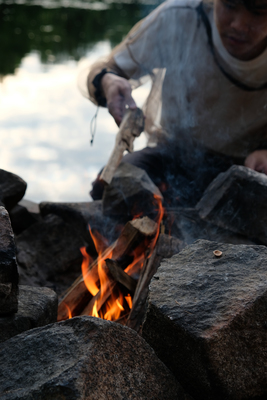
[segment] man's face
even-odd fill
[[[214,16],[216,24],[224,46],[231,55],[236,58],[245,61],[250,60],[260,55],[267,46],[267,0],[255,0],[255,7],[251,10],[247,9],[243,3],[239,0],[214,0]]]

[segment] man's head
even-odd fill
[[[217,27],[223,43],[228,52],[235,58],[246,61],[254,58],[261,54],[267,46],[267,0],[214,0],[214,16]]]

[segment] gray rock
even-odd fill
[[[21,205],[17,204],[9,213],[11,223],[13,231],[16,235],[20,234],[21,233],[39,220],[37,214],[30,213],[27,209],[27,208]]]
[[[20,269],[21,283],[39,286],[48,286],[52,288],[59,294],[70,286],[80,273],[81,269],[82,257],[80,248],[85,245],[83,238],[78,235],[71,225],[66,223],[59,217],[52,215],[48,215],[41,221],[36,223],[16,237],[17,253],[17,259]]]
[[[125,399],[148,400],[183,400],[187,399],[183,390],[165,366],[160,362],[146,342],[132,330],[118,324],[91,317],[77,317],[70,320],[35,329],[19,335],[3,343],[0,347],[1,368],[0,375],[0,386],[1,400],[49,400],[53,399],[76,400],[115,400]]]
[[[47,288],[39,288],[27,286],[19,286],[18,307],[18,312],[12,316],[0,317],[0,342],[10,339],[12,337],[32,328],[40,327],[57,321],[57,309],[58,305],[56,293]]]
[[[217,178],[209,185],[196,207],[199,212],[200,217],[221,227],[246,236],[251,238],[260,240],[262,243],[267,244],[267,176],[242,166],[238,166],[234,165],[224,173],[219,174]]]
[[[118,235],[114,221],[102,214],[102,201],[94,201],[92,202],[68,203],[62,203],[44,202],[40,203],[40,211],[43,216],[50,214],[56,215],[62,218],[67,223],[71,224],[78,234],[82,236],[87,243],[88,253],[93,257],[97,255],[93,241],[89,232],[88,225],[93,231],[97,230],[100,234],[112,242],[117,239]]]
[[[165,224],[167,232],[170,232],[172,236],[176,237],[184,241],[185,245],[191,244],[200,239],[216,241],[221,243],[240,244],[246,244],[250,245],[257,244],[245,236],[220,227],[206,220],[201,219],[198,212],[195,208],[184,208],[180,207],[175,209],[167,210],[167,220],[165,220]]]
[[[149,303],[143,329],[143,336],[154,349],[159,357],[172,372],[187,391],[197,399],[221,399],[253,399],[259,396],[267,397],[267,383],[266,379],[267,361],[266,355],[267,349],[266,333],[267,309],[267,250],[265,246],[230,245],[200,240],[194,244],[185,248],[181,253],[163,261],[150,286]],[[212,252],[217,249],[222,251],[222,256],[217,258]]]
[[[7,212],[4,207],[0,207],[0,315],[17,312],[18,304],[18,273],[15,252],[14,235],[12,231],[9,216]]]
[[[158,195],[162,200],[162,196],[159,190],[151,180],[145,171],[128,163],[121,163],[117,169],[111,182],[111,184],[106,186],[103,195],[103,213],[105,215],[127,219],[131,219],[137,215],[152,215],[158,207],[158,205],[155,201],[154,196]]]
[[[23,179],[16,175],[10,172],[0,169],[0,200],[5,206],[8,211],[14,207],[23,197],[25,193],[27,185]]]

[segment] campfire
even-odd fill
[[[93,232],[89,225],[89,231],[93,241],[98,256],[95,260],[86,250],[86,246],[80,249],[83,256],[83,261],[81,266],[82,274],[73,284],[67,292],[59,305],[58,314],[58,322],[79,315],[88,315],[108,320],[116,321],[126,325],[132,309],[134,296],[141,271],[152,255],[159,237],[160,229],[164,212],[162,205],[162,200],[160,196],[155,195],[153,207],[156,213],[155,221],[146,216],[142,217],[138,216],[124,226],[119,237],[113,244],[109,245],[108,241],[97,231]]]
[[[139,398],[154,399],[171,389],[170,399],[179,398],[181,391],[163,364],[156,364],[148,344],[181,384],[195,399],[218,398],[221,393],[236,393],[233,399],[245,399],[266,394],[266,386],[262,381],[266,367],[265,352],[266,318],[266,212],[267,180],[266,176],[236,165],[216,178],[208,188],[195,208],[162,208],[162,198],[140,169],[120,164],[102,202],[80,203],[44,203],[39,205],[40,213],[29,212],[22,204],[15,207],[6,200],[1,212],[2,250],[1,313],[2,368],[4,372],[0,386],[3,392],[14,393],[15,398],[23,385],[33,398],[36,393],[49,393],[48,398],[59,393],[78,393],[77,398],[82,398],[85,388],[90,392],[96,388],[95,382],[102,382],[107,370],[111,370],[111,379],[116,385],[108,384],[108,394],[113,398],[119,398],[117,390]],[[39,272],[40,285],[57,289],[62,299],[57,308],[57,297],[54,291],[36,284]],[[106,389],[97,384],[98,393],[94,398],[102,398]],[[16,198],[23,195],[19,178],[10,177],[19,183]],[[32,370],[29,375],[29,355],[34,353]],[[25,286],[17,285],[18,272]],[[123,379],[117,383],[117,371],[123,374]],[[122,222],[119,213],[120,209],[128,221]],[[135,384],[139,378],[142,395]],[[18,303],[18,312],[10,314],[10,307],[15,310]],[[251,215],[251,204],[254,204],[255,213]],[[264,245],[258,246],[249,237]],[[18,259],[18,271],[13,263]],[[164,373],[156,376],[160,368]],[[168,374],[168,384],[163,384]],[[36,385],[32,385],[33,373]],[[51,368],[56,368],[51,377]]]

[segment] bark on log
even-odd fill
[[[101,180],[107,184],[110,184],[116,170],[122,159],[124,151],[127,150],[132,153],[133,149],[133,143],[134,139],[140,135],[144,128],[144,118],[142,110],[138,108],[134,110],[128,110],[125,115],[121,123],[119,131],[116,138],[115,146],[106,166],[105,167],[100,177]]]

